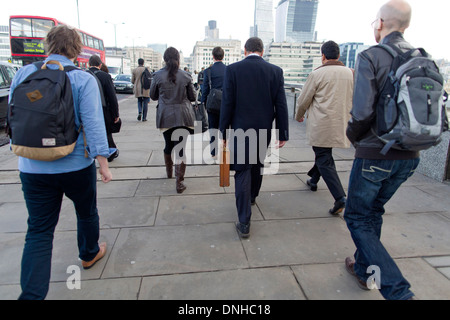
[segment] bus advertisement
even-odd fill
[[[44,60],[48,57],[44,43],[44,39],[52,27],[65,23],[53,18],[34,16],[10,16],[10,31],[11,53],[12,60],[21,61],[23,65]],[[99,55],[101,59],[105,63],[105,51],[102,39],[93,36],[81,30],[75,28],[81,37],[83,44],[83,50],[75,62],[76,65],[81,68],[87,68],[89,59],[93,55]]]

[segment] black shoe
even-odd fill
[[[256,204],[256,199],[252,199],[251,202],[251,206],[257,205]]]
[[[311,182],[311,179],[308,179],[307,181],[307,185],[309,186],[311,191],[316,192],[318,188],[317,183],[315,183]]]
[[[117,151],[108,158],[108,162],[111,162],[119,156],[119,151],[117,148]]]
[[[250,223],[246,225],[239,222],[237,223],[236,224],[236,229],[238,233],[239,236],[244,239],[249,238],[250,234]]]
[[[141,121],[142,117],[142,114],[139,114],[137,118],[138,121]]]
[[[329,213],[332,215],[337,215],[342,212],[345,208],[346,203],[346,199],[347,198],[343,197],[342,198],[336,201],[333,208],[329,210]]]

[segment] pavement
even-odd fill
[[[313,164],[314,155],[305,138],[305,125],[290,120],[290,142],[280,151],[278,173],[264,177],[261,193],[253,210],[250,239],[240,239],[234,225],[237,219],[234,195],[234,178],[229,188],[219,187],[219,165],[201,164],[202,154],[208,163],[208,136],[194,135],[188,146],[188,158],[195,159],[186,169],[186,190],[181,196],[175,192],[175,179],[166,179],[162,149],[164,145],[162,134],[155,127],[155,101],[150,104],[148,122],[136,122],[137,100],[131,96],[121,100],[120,107],[123,124],[121,133],[114,135],[121,154],[110,166],[115,180],[108,184],[98,183],[98,202],[101,230],[100,241],[107,241],[108,254],[90,270],[83,270],[78,255],[76,239],[76,220],[73,205],[68,199],[64,200],[54,242],[49,300],[383,300],[378,290],[362,291],[344,268],[344,258],[354,255],[355,247],[342,216],[334,217],[327,214],[334,201],[325,184],[321,180],[318,192],[311,192],[306,185],[307,173]],[[417,173],[402,186],[386,207],[382,241],[412,286],[412,290],[420,300],[450,300],[450,186]],[[27,224],[27,214],[17,169],[17,158],[9,150],[7,145],[0,148],[0,300],[16,300],[20,293],[20,264]],[[346,190],[355,150],[335,149],[334,153],[340,177]]]

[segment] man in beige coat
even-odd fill
[[[352,106],[353,86],[353,72],[339,61],[340,51],[338,44],[332,41],[328,41],[321,47],[323,65],[312,72],[304,86],[298,101],[298,110],[296,116],[296,121],[303,122],[307,111],[307,136],[315,154],[315,165],[307,174],[312,178],[306,181],[312,191],[317,191],[317,184],[322,176],[335,200],[334,207],[328,211],[331,215],[337,215],[344,210],[346,201],[346,194],[337,173],[332,153],[332,148],[350,148],[350,143],[346,136],[346,130]]]
[[[147,121],[148,106],[150,99],[150,89],[144,89],[141,82],[142,75],[145,70],[144,59],[140,58],[138,61],[139,66],[133,70],[132,75],[132,82],[134,85],[134,92],[135,96],[138,100],[138,115],[137,120],[140,121],[142,120],[143,122]]]

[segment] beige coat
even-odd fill
[[[144,66],[140,66],[133,70],[132,75],[132,80],[131,80],[134,85],[134,93],[136,98],[142,97],[146,97],[149,98],[150,96],[150,89],[146,90],[142,90],[141,77],[145,69],[145,67]]]
[[[352,107],[353,89],[353,71],[339,62],[327,62],[327,63],[313,71],[307,79],[297,103],[298,109],[295,120],[299,121],[307,112],[307,137],[311,146],[329,148],[350,148],[350,142],[346,136],[346,129],[351,116],[350,113]]]

